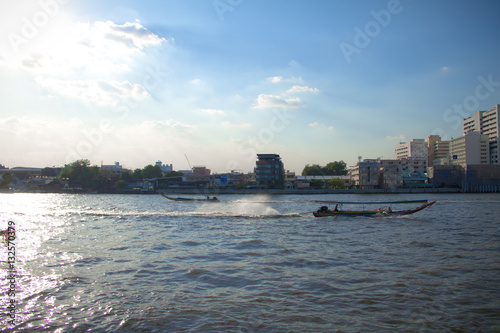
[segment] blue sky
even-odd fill
[[[3,2],[0,16],[0,116],[1,164],[11,167],[63,165],[79,158],[87,158],[94,164],[119,162],[129,168],[141,168],[158,160],[173,165],[175,169],[188,169],[186,154],[192,165],[204,165],[216,172],[232,170],[252,171],[258,153],[279,153],[288,169],[300,173],[306,164],[321,164],[341,160],[352,166],[359,158],[394,158],[394,147],[397,142],[438,133],[447,139],[461,135],[461,118],[479,110],[488,110],[500,101],[499,31],[500,2],[494,1],[418,1],[414,0],[362,1],[270,1],[248,0],[166,1],[105,1],[42,0],[22,2]]]

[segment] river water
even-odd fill
[[[28,331],[42,328],[58,332],[109,331],[136,332],[380,332],[386,331],[433,332],[500,332],[500,194],[319,195],[253,196],[223,195],[220,203],[173,202],[158,195],[94,195],[22,194],[0,194],[1,229],[6,229],[10,220],[17,230],[10,255],[7,246],[1,245],[1,330]],[[314,218],[311,213],[321,205],[320,200],[362,201],[436,199],[435,205],[413,215],[401,217],[342,217]]]

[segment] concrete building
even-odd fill
[[[349,174],[352,185],[359,188],[375,188],[379,186],[379,171],[380,167],[378,162],[375,160],[365,160],[357,163],[353,168],[349,170]]]
[[[443,160],[449,159],[449,141],[442,141],[440,135],[429,135],[425,140],[427,144],[428,150],[428,154],[427,167],[432,167],[436,163],[441,164]]]
[[[402,160],[386,159],[387,160],[378,159],[379,167],[379,185],[383,188],[398,188],[403,186],[403,170],[401,164]]]
[[[403,159],[399,159],[402,170],[407,171],[412,171],[419,170],[417,171],[427,172],[427,158],[407,158]]]
[[[472,131],[461,137],[450,140],[450,149],[451,165],[461,165],[464,169],[468,165],[488,165],[490,160],[489,145],[489,137],[476,131]]]
[[[42,168],[24,167],[15,167],[10,169],[6,168],[0,169],[0,175],[6,172],[18,177],[18,178],[22,180],[24,179],[38,177],[42,176]]]
[[[500,115],[500,105],[496,104],[490,111],[479,111],[475,113],[470,117],[463,119],[463,131],[464,135],[473,131],[486,135],[488,135],[490,143],[490,164],[499,164],[498,140],[500,135],[500,125],[499,121]]]
[[[225,187],[234,188],[239,186],[243,186],[246,182],[246,176],[243,172],[234,170],[231,170],[231,172],[225,173],[218,173],[213,175],[215,185],[222,188],[227,188]]]
[[[500,166],[496,165],[469,165],[464,169],[463,176],[463,182],[461,187],[463,192],[494,192],[496,193],[500,191]]]
[[[414,158],[392,159],[378,159],[377,161],[379,165],[379,186],[382,188],[399,188],[406,185],[404,179],[406,175],[417,172],[424,175],[427,171],[427,160],[423,158]]]
[[[428,159],[428,149],[426,141],[423,139],[412,139],[407,142],[401,142],[396,145],[395,149],[395,153],[396,159],[411,158],[421,158]]]
[[[495,140],[491,140],[489,141],[490,155],[490,164],[494,165],[498,165],[500,164],[499,153],[499,142],[500,138],[496,138]]]
[[[296,188],[297,186],[297,178],[295,172],[287,170],[285,174],[284,181],[285,188],[289,189]]]
[[[104,170],[109,170],[114,174],[118,174],[118,175],[122,173],[123,171],[123,169],[119,162],[116,162],[112,165],[103,165],[101,162],[101,169]]]
[[[211,174],[211,170],[206,168],[205,166],[193,166],[192,171],[193,171],[193,175],[202,176],[207,176]]]
[[[464,135],[472,131],[476,131],[482,134],[488,135],[490,140],[494,140],[499,137],[500,131],[499,123],[500,113],[500,105],[496,104],[491,110],[487,111],[479,111],[475,113],[470,117],[463,119],[463,133]]]
[[[432,167],[429,166],[428,177],[433,186],[437,188],[458,188],[462,186],[463,182],[463,168],[459,165],[440,165],[436,164]]]
[[[185,174],[185,177],[187,181],[192,182],[209,182],[211,178],[211,170],[206,168],[205,166],[193,166],[192,168],[192,172],[190,173]]]
[[[256,172],[256,180],[259,185],[263,185],[269,188],[274,188],[278,187],[283,186],[285,174],[284,166],[279,155],[277,154],[257,154],[258,160],[256,163],[255,174]]]
[[[171,164],[162,164],[162,162],[160,161],[158,161],[154,164],[159,166],[162,172],[162,173],[169,172],[173,171],[173,165]]]

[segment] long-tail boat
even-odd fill
[[[330,203],[335,203],[335,209],[330,209],[326,206],[322,206],[315,212],[312,213],[316,217],[339,216],[379,216],[402,215],[407,215],[415,213],[431,206],[435,203],[435,201],[421,200],[414,200],[410,201],[403,201],[381,202],[355,202],[327,201]],[[379,208],[375,210],[343,210],[343,205],[349,205],[353,204],[360,205],[368,205],[375,204],[382,205],[405,204],[413,204],[416,203],[421,203],[421,205],[413,209],[397,210],[392,210],[391,206],[386,206],[383,208]]]
[[[192,198],[176,197],[176,198],[169,196],[164,193],[161,193],[162,196],[170,200],[177,201],[193,201],[212,202],[220,202],[220,200],[216,197],[215,196],[211,198],[210,197],[204,198]]]

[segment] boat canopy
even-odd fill
[[[429,201],[427,200],[417,200],[397,201],[369,201],[371,202],[355,201],[350,202],[348,201],[326,201],[328,200],[320,201],[318,200],[314,202],[322,203],[341,204],[341,205],[346,204],[375,204],[407,204],[422,203],[426,203]]]

